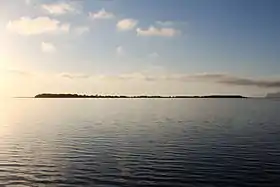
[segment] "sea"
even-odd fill
[[[0,186],[9,187],[65,186],[121,187],[150,187],[179,187],[198,186],[207,187],[280,186],[280,100],[258,99],[132,99],[47,99],[17,98],[0,100]]]

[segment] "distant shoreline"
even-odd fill
[[[53,94],[45,93],[43,94],[39,94],[34,97],[35,98],[149,98],[153,99],[160,98],[249,98],[239,95],[215,95],[197,96],[186,96],[182,95],[174,96],[162,96],[144,95],[133,96],[117,95],[88,95],[70,94]]]

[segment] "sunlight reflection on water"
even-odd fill
[[[192,185],[197,186],[214,185],[237,186],[243,185],[254,186],[274,186],[279,183],[280,167],[280,148],[279,125],[280,117],[278,113],[280,106],[278,101],[247,99],[157,99],[60,99],[9,99],[1,102],[0,151],[0,185],[19,185],[36,186],[40,185],[91,186],[181,186]]]

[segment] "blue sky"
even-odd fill
[[[196,94],[201,95],[217,93],[237,93],[249,95],[262,95],[267,92],[279,90],[280,84],[280,26],[279,22],[280,14],[280,2],[276,0],[179,0],[175,1],[171,0],[86,0],[82,1],[58,0],[12,0],[0,2],[0,47],[1,95],[30,95],[40,92],[66,92],[116,94],[183,94]],[[18,85],[25,86],[25,90],[18,89]]]

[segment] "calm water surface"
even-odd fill
[[[104,186],[108,187],[127,186],[271,186],[280,186],[280,101],[274,100],[238,99],[105,99],[9,99],[0,101],[0,186]]]

